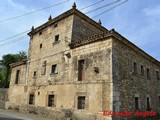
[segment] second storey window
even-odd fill
[[[141,75],[144,76],[144,66],[141,65]]]
[[[17,69],[16,74],[15,84],[18,84],[20,75],[20,70],[18,70]]]
[[[78,81],[80,81],[84,80],[84,58],[83,60],[79,60],[78,63]]]
[[[57,64],[53,64],[55,65],[52,65],[51,70],[51,74],[57,74],[58,73],[57,68]]]
[[[147,79],[150,79],[150,70],[151,69],[147,68]]]
[[[156,70],[156,77],[158,81],[160,79],[159,74],[158,70],[157,72]]]
[[[133,71],[136,75],[137,73],[137,63],[135,62],[134,61],[133,66],[134,71]]]

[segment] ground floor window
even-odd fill
[[[48,106],[51,107],[55,105],[55,102],[54,104],[55,100],[53,99],[55,99],[54,95],[49,95],[48,98]]]
[[[135,97],[135,109],[138,110],[139,108],[139,97]]]
[[[80,109],[85,109],[85,96],[79,96],[78,99],[78,104],[77,108]]]
[[[29,97],[29,103],[30,105],[34,105],[35,98],[34,94],[30,94]]]
[[[150,98],[148,96],[147,99],[147,110],[151,110]]]

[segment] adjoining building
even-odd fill
[[[20,108],[29,105],[33,107],[39,106],[44,107],[62,109],[60,108],[71,109],[94,113],[100,113],[105,110],[112,111],[129,111],[133,112],[137,110],[142,111],[153,111],[160,112],[160,78],[159,74],[160,70],[160,63],[128,40],[113,29],[109,30],[103,27],[101,24],[94,21],[84,14],[77,10],[74,4],[73,8],[58,16],[52,19],[50,16],[47,22],[36,28],[32,27],[32,31],[27,34],[30,36],[29,51],[28,59],[20,62],[11,64],[12,70],[9,92],[9,100],[6,104],[6,108],[17,106]]]

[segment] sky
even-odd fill
[[[150,55],[156,59],[160,61],[160,35],[159,37],[160,31],[160,0],[101,0],[57,0],[59,1],[53,0],[0,0],[0,58],[1,60],[3,55],[12,53],[13,54],[19,53],[19,51],[24,51],[28,52],[29,42],[29,37],[25,31],[30,30],[32,26],[37,27],[44,23],[48,21],[48,18],[51,14],[52,18],[53,18],[66,11],[72,8],[72,5],[75,1],[77,5],[77,9],[81,9],[87,6],[97,2],[102,1],[95,5],[81,11],[81,12],[86,13],[109,3],[117,1],[117,3],[111,5],[87,14],[85,14],[96,21],[98,21],[100,18],[103,26],[110,30],[110,29],[114,28],[118,32],[130,41]],[[22,17],[19,17],[15,19],[9,19],[18,16],[37,10],[53,5],[58,3],[63,3],[53,7],[40,11],[29,14]],[[101,15],[98,15],[101,13],[124,1],[128,1],[123,4]],[[15,37],[11,37],[16,35],[21,34]]]

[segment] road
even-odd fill
[[[4,110],[0,109],[0,120],[49,120],[51,119],[43,118],[41,117],[36,115],[30,114],[26,114],[13,111]]]

